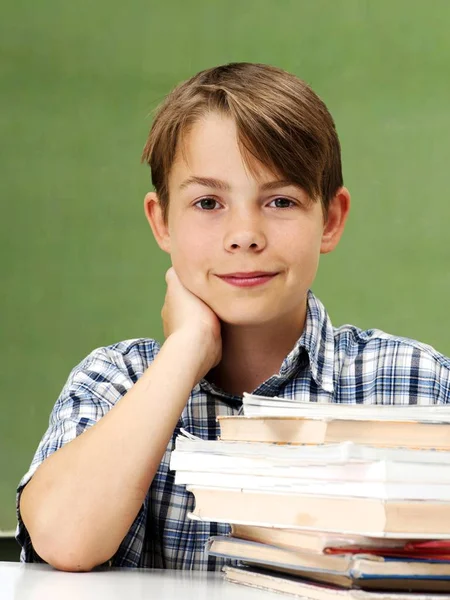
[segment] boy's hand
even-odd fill
[[[194,352],[199,361],[198,371],[196,375],[196,383],[220,362],[222,354],[222,343],[219,319],[209,306],[183,286],[173,267],[166,272],[167,289],[163,308],[161,314],[163,322],[164,332],[166,339],[170,336],[185,336],[188,352]]]

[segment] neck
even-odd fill
[[[294,315],[290,314],[282,322],[270,323],[262,325],[235,326],[223,323],[221,331],[222,339],[222,360],[207,376],[208,380],[227,392],[236,395],[241,395],[244,391],[251,392],[272,375],[277,374],[285,357],[292,349],[303,332],[306,318],[306,298]]]

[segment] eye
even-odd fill
[[[295,203],[291,200],[285,197],[278,197],[274,199],[269,203],[269,206],[274,203],[275,203],[275,208],[283,208],[281,209],[287,208],[291,208],[295,206]]]
[[[214,198],[210,198],[206,197],[208,198],[203,198],[195,203],[194,205],[202,210],[206,211],[210,211],[215,209],[216,208],[220,207],[220,205]]]

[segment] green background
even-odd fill
[[[14,492],[47,426],[49,413],[72,367],[93,349],[123,339],[146,336],[162,339],[160,312],[164,295],[164,273],[169,261],[157,248],[143,214],[143,195],[149,188],[149,170],[140,164],[140,154],[151,122],[150,111],[176,83],[211,65],[244,60],[270,63],[294,72],[312,85],[333,113],[342,142],[345,181],[352,194],[353,206],[345,237],[334,254],[323,258],[314,290],[325,303],[335,326],[347,322],[421,339],[450,355],[447,314],[450,292],[449,246],[450,54],[450,2],[398,0],[314,0],[141,1],[79,0],[75,2],[4,0],[0,25],[0,125],[2,145],[0,188],[2,208],[0,245],[2,261],[1,311],[2,359],[0,442],[0,530],[15,528]]]

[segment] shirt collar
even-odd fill
[[[293,369],[297,364],[304,349],[308,354],[310,367],[312,376],[317,385],[325,391],[333,393],[334,389],[334,381],[333,377],[334,369],[334,333],[332,325],[324,306],[309,289],[307,299],[307,311],[305,325],[303,333],[294,347],[283,362],[280,373],[282,374]]]

